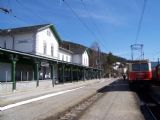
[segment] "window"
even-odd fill
[[[147,63],[142,63],[144,64],[140,64],[140,70],[143,71],[148,71],[149,69],[149,67]]]
[[[148,64],[146,63],[137,64],[139,63],[135,64],[132,64],[132,71],[148,71],[149,69]]]
[[[4,48],[6,48],[6,39],[4,42]]]
[[[62,55],[62,61],[64,61],[64,55]]]
[[[132,64],[132,71],[140,71],[140,64]]]
[[[54,48],[52,44],[51,46],[51,56],[55,55],[54,54]]]
[[[49,30],[47,30],[47,35],[50,36],[51,36],[51,34]]]
[[[21,40],[17,42],[21,44],[22,43],[28,43],[28,40]]]
[[[47,52],[47,47],[45,42],[44,41],[43,48],[44,54],[48,53]]]

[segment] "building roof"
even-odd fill
[[[59,49],[68,53],[73,54],[73,52],[67,49],[60,47],[59,48]]]
[[[82,54],[87,50],[81,47],[78,48],[74,48],[76,49],[72,48],[71,51],[75,54]]]
[[[31,31],[35,32],[33,31],[39,31],[43,30],[47,28],[50,28],[52,31],[54,35],[58,41],[60,43],[61,43],[61,39],[59,35],[58,34],[58,33],[55,28],[52,24],[43,24],[39,25],[30,26],[15,28],[1,29],[0,30],[0,35],[6,35],[10,34],[21,33]]]
[[[73,54],[82,54],[88,49],[84,46],[79,44],[66,41],[63,41],[62,43],[62,47],[67,49],[73,52]]]

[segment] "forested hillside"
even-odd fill
[[[83,50],[87,49],[86,50],[88,51],[89,59],[89,65],[90,67],[94,67],[99,68],[103,70],[103,76],[107,75],[107,74],[112,72],[114,70],[112,69],[113,63],[118,62],[126,62],[126,59],[119,56],[113,55],[110,51],[109,53],[105,53],[100,51],[100,48],[91,47],[87,47],[83,45],[67,41],[63,41],[61,45],[61,47],[65,48],[72,51],[76,49]]]

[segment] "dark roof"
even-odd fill
[[[87,50],[87,47],[84,46],[79,44],[70,42],[68,41],[63,41],[62,43],[62,47],[67,49],[71,51],[75,54],[82,54],[86,51],[84,50]]]
[[[60,47],[59,48],[60,50],[73,54],[73,52],[67,49]]]
[[[85,49],[81,47],[77,48],[74,49],[74,48],[70,50],[75,54],[80,54],[84,53],[86,49]]]
[[[0,30],[0,34],[4,34],[3,35],[10,33],[8,32],[17,33],[29,31],[35,31],[39,29],[50,25],[51,24],[44,24],[42,25],[28,26],[24,27],[14,28],[2,29]]]
[[[30,26],[15,28],[1,29],[0,30],[0,35],[7,35],[11,33],[13,34],[16,33],[20,33],[30,31],[39,31],[43,30],[47,28],[50,28],[57,39],[59,43],[61,43],[61,39],[58,34],[55,28],[52,24],[43,24],[39,25]]]

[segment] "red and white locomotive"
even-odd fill
[[[134,83],[132,82],[145,81],[151,81],[152,79],[152,75],[151,62],[150,62],[147,60],[132,60],[134,61],[130,61],[128,64],[128,78],[129,82]]]

